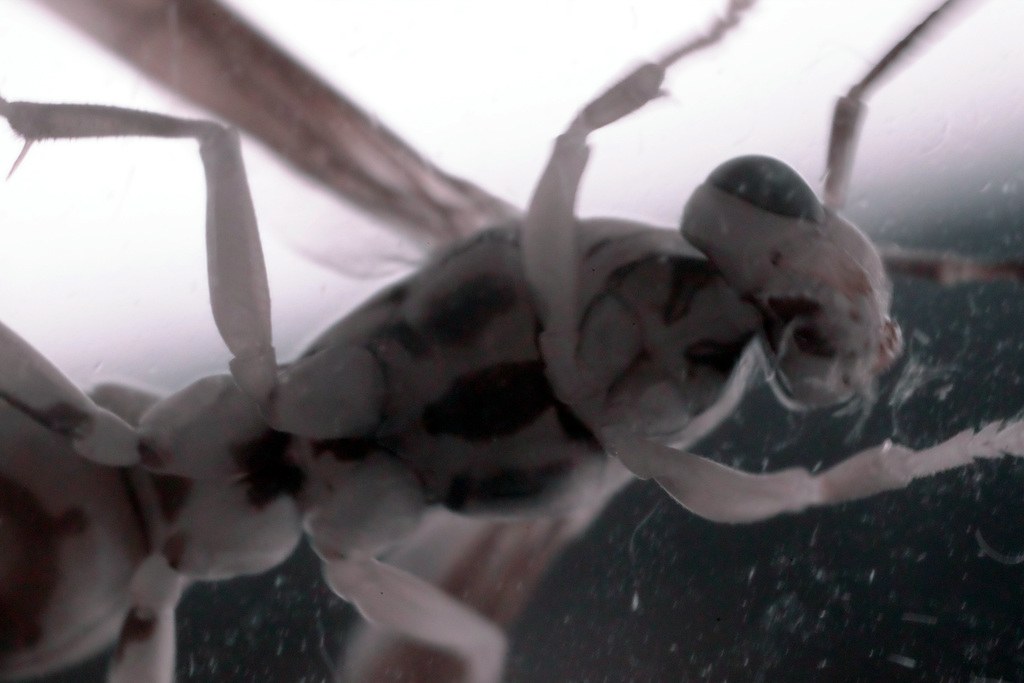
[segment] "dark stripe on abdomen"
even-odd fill
[[[424,409],[422,416],[423,429],[429,434],[454,436],[470,441],[483,441],[514,434],[533,423],[548,409],[555,409],[558,422],[565,437],[572,442],[586,442],[589,446],[600,449],[597,439],[589,429],[568,406],[557,399],[545,373],[545,367],[541,360],[497,364],[463,376],[453,381],[444,395]]]
[[[436,299],[429,307],[421,328],[427,336],[442,346],[471,346],[493,320],[514,308],[517,302],[515,283],[509,277],[486,274],[474,277]]]
[[[544,372],[544,364],[539,360],[497,364],[463,376],[453,381],[444,395],[424,409],[422,419],[424,429],[431,435],[452,435],[471,441],[486,440],[515,433],[532,423],[554,404],[555,398]]]

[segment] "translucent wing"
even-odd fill
[[[375,259],[400,264],[518,214],[518,209],[471,183],[437,168],[370,114],[340,93],[216,0],[196,0],[184,3],[168,0],[36,0],[55,11],[152,78],[255,137],[304,174],[379,220],[381,224],[408,238],[411,247],[386,238],[371,239]],[[313,234],[285,238],[323,265],[363,277],[379,274],[375,268],[365,271],[366,258],[354,258],[347,252],[332,253],[334,240],[313,246],[321,236]]]

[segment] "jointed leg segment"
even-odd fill
[[[398,633],[456,654],[467,664],[466,683],[494,683],[499,680],[507,648],[505,636],[498,626],[435,586],[404,571],[377,561],[371,557],[364,556],[326,561],[324,567],[324,577],[336,593],[357,607],[367,619]]]
[[[132,607],[124,623],[108,676],[108,683],[173,683],[175,665],[175,610],[186,582],[184,578],[169,566],[162,554],[153,554],[142,563],[132,579]]]
[[[844,206],[861,126],[866,108],[866,95],[894,65],[907,54],[925,32],[959,0],[947,0],[922,21],[887,53],[869,72],[864,78],[850,89],[846,96],[840,98],[835,108],[828,151],[825,194],[825,207],[835,211]]]
[[[48,360],[8,327],[0,323],[0,398],[49,430],[69,438],[80,455],[101,464],[130,466],[138,461],[134,429],[111,412],[96,405]]]
[[[232,370],[241,388],[263,407],[270,400],[277,381],[277,364],[272,344],[269,288],[253,205],[242,160],[237,132],[214,122],[182,119],[116,107],[8,102],[0,98],[0,113],[26,142],[26,148],[39,140],[134,136],[196,139],[199,143],[207,184],[207,238],[208,272],[213,313],[219,331],[234,356]],[[30,363],[44,386],[53,386],[53,382],[35,359]],[[0,339],[0,352],[17,353],[12,344]]]
[[[1004,453],[1024,458],[1024,422],[1018,421],[1005,424],[991,423],[979,431],[967,430],[935,446],[917,451],[887,442],[879,446],[862,451],[826,470],[813,474],[800,467],[764,474],[742,472],[693,454],[680,451],[626,434],[604,434],[607,445],[629,469],[641,478],[653,478],[681,504],[700,516],[713,521],[735,523],[754,522],[787,512],[797,512],[809,507],[837,504],[903,488],[916,479],[970,464],[976,459],[1001,457]]]

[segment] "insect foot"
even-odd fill
[[[828,471],[824,486],[824,501],[831,502],[861,498],[886,490],[904,489],[912,480],[968,465],[977,459],[992,459],[1009,455],[1024,458],[1024,421],[993,422],[977,431],[968,429],[934,446],[920,450],[913,450],[887,441],[880,446],[862,451]]]

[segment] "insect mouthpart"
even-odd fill
[[[877,363],[871,368],[875,374],[880,374],[888,369],[903,352],[903,335],[899,325],[887,317],[883,323],[882,338],[879,344]]]

